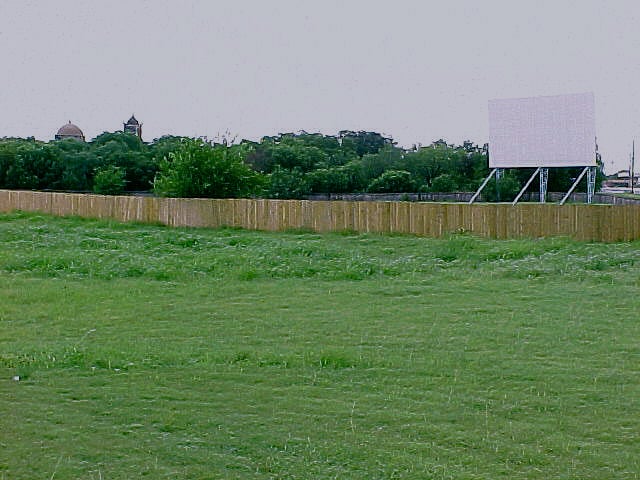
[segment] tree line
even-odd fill
[[[91,191],[103,194],[149,191],[161,196],[228,198],[238,197],[301,198],[313,194],[370,192],[375,193],[397,193],[474,191],[488,174],[488,149],[466,141],[460,146],[438,140],[426,146],[417,145],[409,149],[399,148],[392,138],[376,132],[344,130],[335,135],[301,132],[266,136],[258,141],[243,140],[237,143],[227,139],[214,143],[200,138],[164,136],[149,143],[142,142],[137,136],[122,132],[106,132],[87,143],[71,139],[44,142],[29,138],[0,138],[0,188],[73,191]],[[526,169],[508,170],[498,183],[490,182],[486,197],[506,200],[514,196],[533,170]],[[566,191],[580,169],[553,169],[549,179],[549,191]]]

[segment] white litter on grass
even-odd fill
[[[20,381],[20,376],[18,375],[16,375],[12,377],[12,380],[16,381]]]

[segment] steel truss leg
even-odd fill
[[[500,181],[503,176],[504,172],[504,169],[500,168],[496,169],[495,179],[496,185],[496,201],[499,202],[501,201],[500,194],[500,184],[499,186]]]
[[[548,173],[548,168],[540,168],[540,178],[539,199],[540,203],[545,203],[547,195]]]
[[[565,195],[560,202],[560,205],[563,205],[577,186],[584,176],[592,167],[585,167],[578,177],[577,178],[569,190]]]
[[[521,190],[516,197],[512,203],[512,205],[516,205],[519,200],[538,174],[540,172],[541,176],[541,169],[539,166],[534,172]]]
[[[469,204],[471,204],[475,201],[487,184],[492,177],[499,169],[493,169],[487,177],[480,186],[479,188],[469,201]]]
[[[589,167],[589,170],[587,172],[587,203],[590,204],[592,203],[595,190],[596,176],[597,171],[596,168],[598,167]]]

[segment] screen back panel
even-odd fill
[[[510,99],[489,100],[489,168],[564,167],[596,166],[595,145],[595,102],[593,93]]]

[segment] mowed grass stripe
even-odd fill
[[[636,419],[640,413],[638,244],[588,244],[559,239],[496,242],[457,235],[443,241],[402,236],[328,235],[294,232],[281,234],[227,230],[173,229],[14,213],[0,217],[0,431],[0,478],[15,478],[131,478],[623,478],[638,478],[640,451]]]

